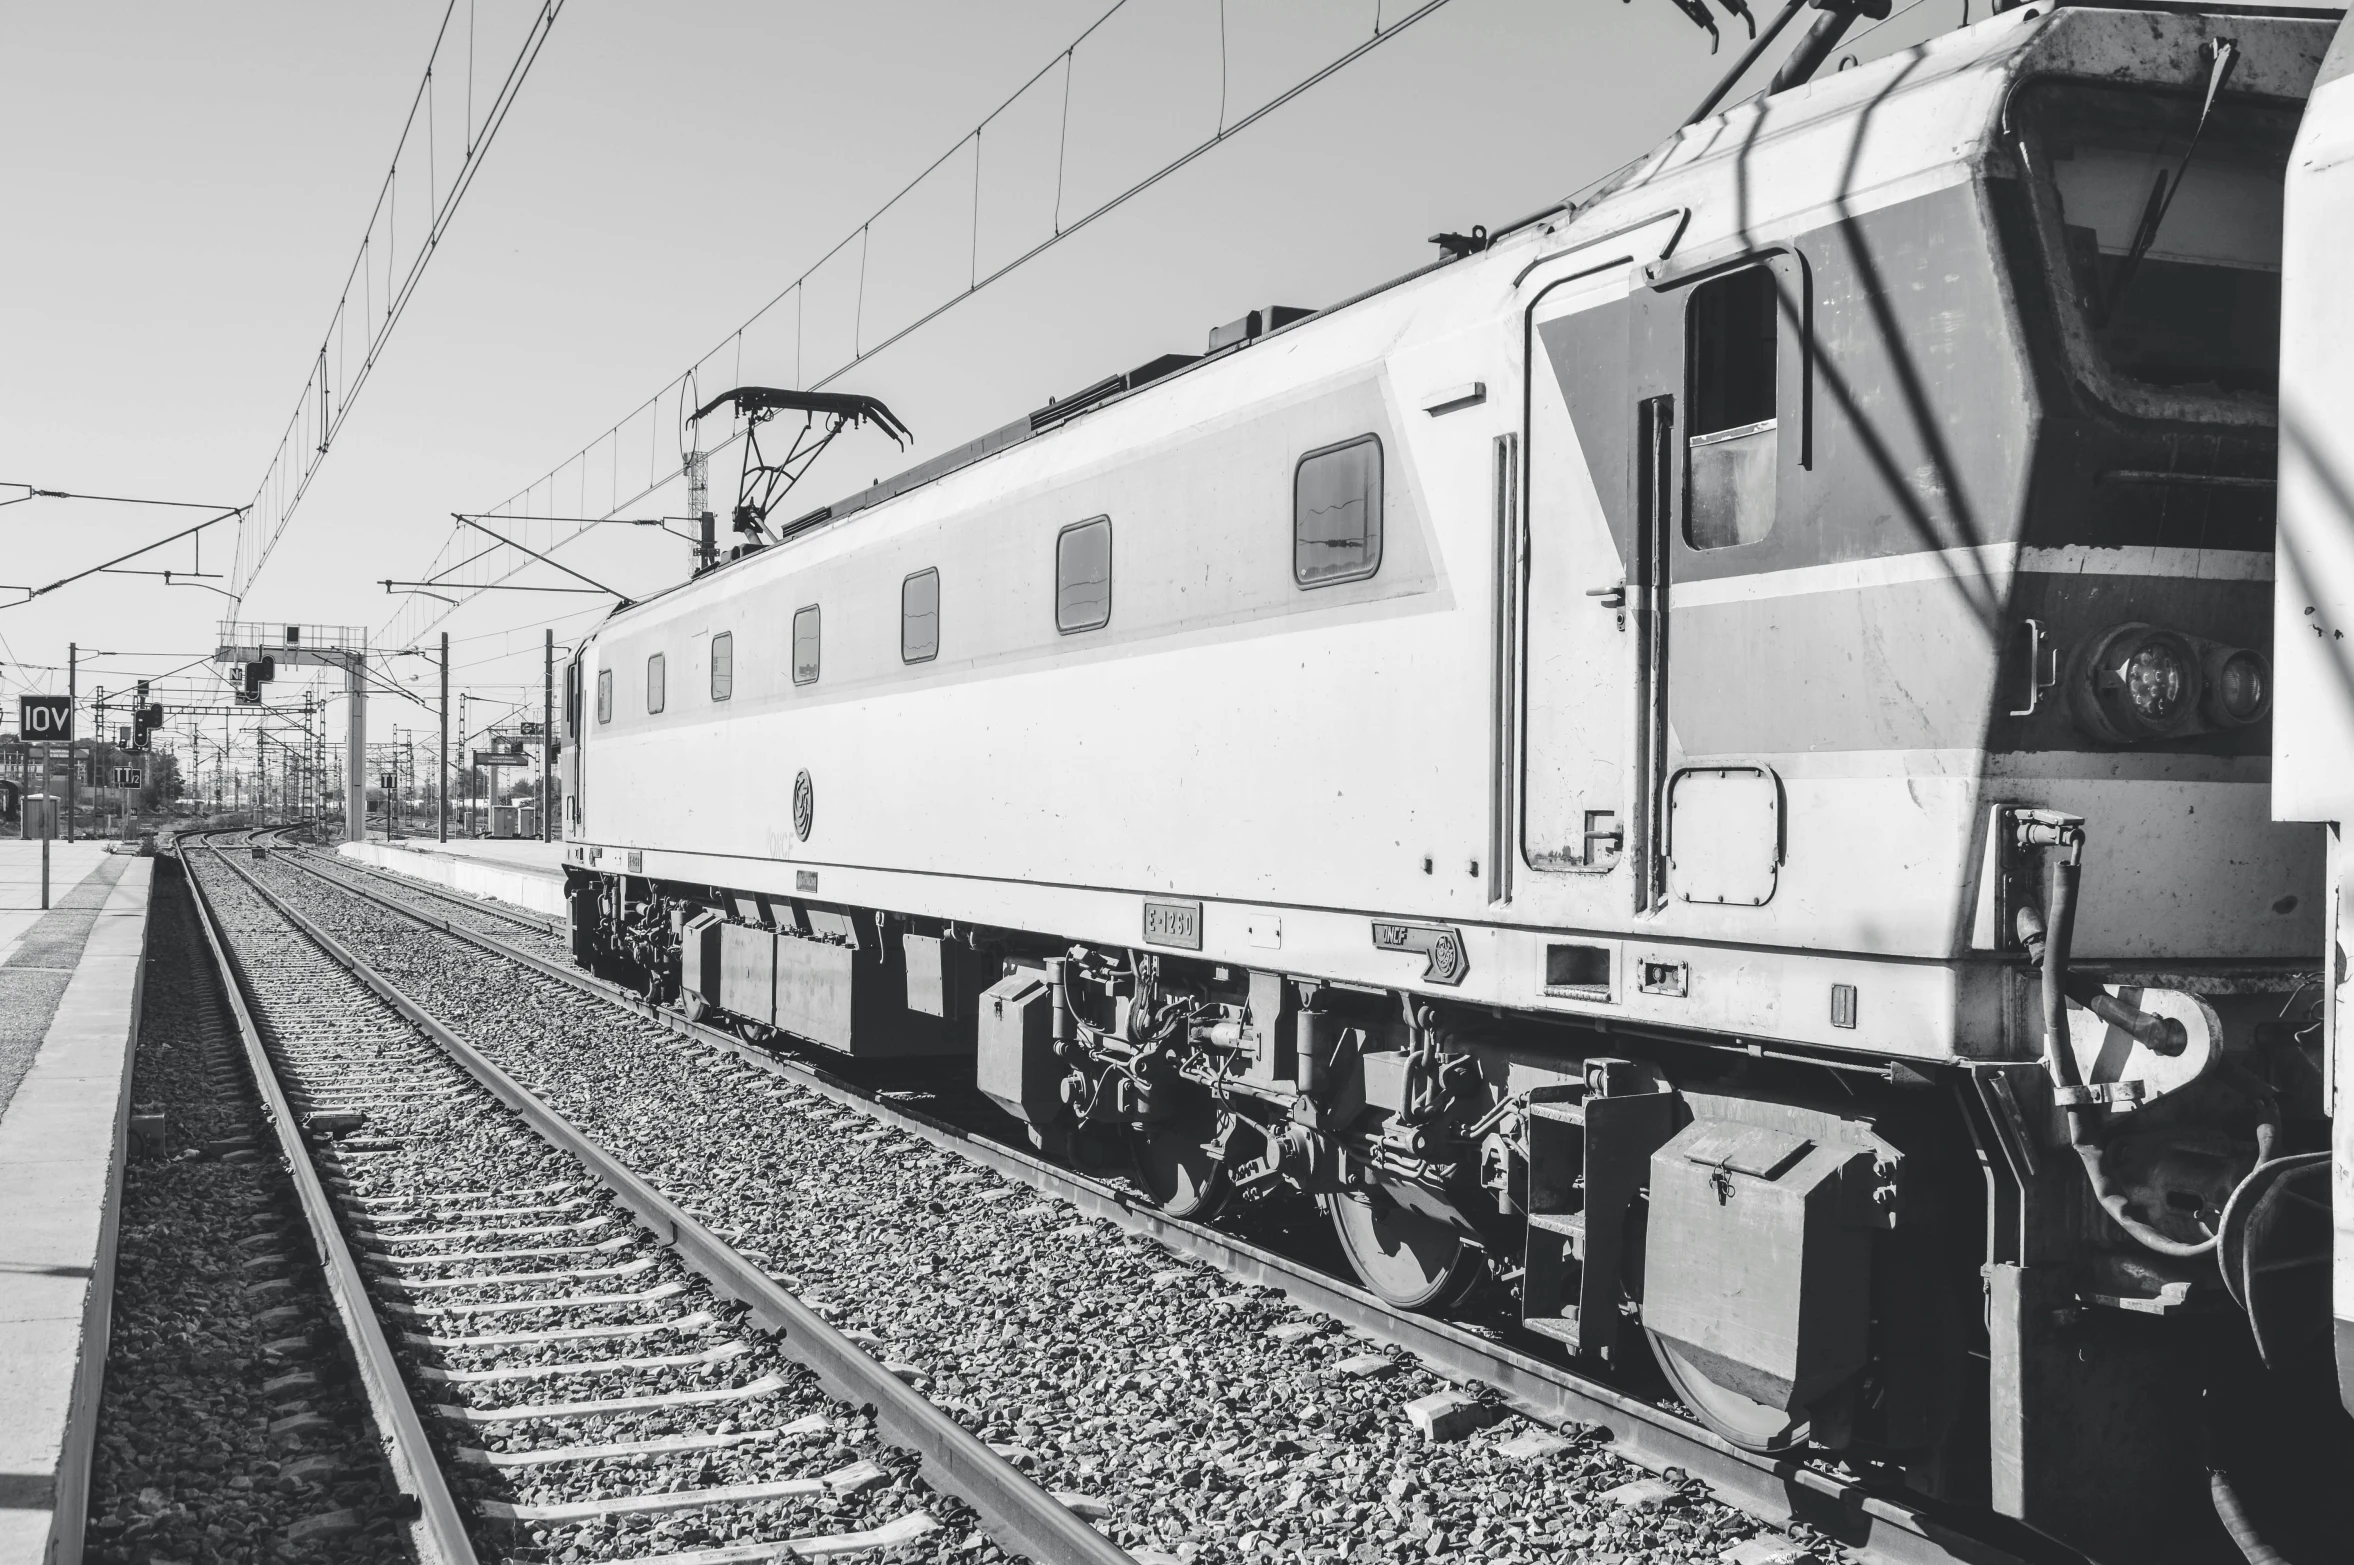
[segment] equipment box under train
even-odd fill
[[[926,1005],[910,1009],[908,966],[896,941],[813,938],[735,923],[718,923],[701,928],[692,948],[699,959],[684,963],[683,984],[707,1005],[735,1017],[847,1055],[874,1058],[952,1054],[969,1050],[972,1024],[969,1005],[961,1018],[940,1016],[929,1009],[940,1004],[937,969],[915,987]],[[716,946],[716,961],[702,955]]]

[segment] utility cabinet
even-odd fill
[[[1769,1408],[1803,1411],[1862,1369],[1868,1352],[1874,1148],[1762,1124],[1699,1117],[1652,1156],[1643,1294],[1644,1324],[1704,1366],[1711,1380]]]
[[[980,1002],[976,1075],[976,1086],[1010,1114],[1035,1127],[1048,1124],[1061,1112],[1060,1086],[1062,1071],[1052,1046],[1052,992],[1041,972],[1024,968],[1009,974],[985,992]]]

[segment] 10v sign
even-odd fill
[[[73,738],[72,703],[70,696],[22,695],[20,699],[20,734],[26,742],[46,741],[68,742]]]

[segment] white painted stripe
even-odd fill
[[[416,1372],[421,1379],[447,1384],[474,1384],[628,1371],[637,1371],[722,1362],[751,1352],[749,1345],[738,1341],[684,1354],[511,1365],[479,1370],[454,1370],[433,1366],[420,1366]]]
[[[2022,549],[2019,569],[2030,572],[2111,576],[2144,576],[2213,581],[2272,581],[2273,559],[2271,552],[2146,546],[2095,548],[2073,546],[2054,549]]]
[[[914,1511],[879,1527],[855,1533],[822,1536],[784,1541],[738,1545],[638,1558],[650,1565],[657,1560],[663,1565],[749,1565],[753,1562],[786,1560],[819,1560],[884,1549],[908,1543],[938,1529],[939,1524],[924,1511]]]
[[[1700,607],[1932,581],[1987,582],[2011,572],[2018,552],[2016,545],[2002,544],[1970,548],[1908,553],[1730,577],[1674,583],[1670,598],[1675,607]]]
[[[2057,575],[2132,576],[2221,581],[2270,581],[2273,557],[2267,552],[2138,546],[2118,548],[2063,547],[2023,549],[2011,543],[1968,548],[1918,552],[1674,584],[1670,595],[1676,607],[1703,607],[1926,582],[1992,584],[2017,572]]]
[[[654,1335],[703,1329],[713,1324],[715,1318],[709,1312],[698,1311],[671,1321],[546,1329],[534,1331],[486,1334],[470,1337],[452,1337],[421,1333],[404,1333],[405,1340],[422,1345],[446,1349],[462,1349]]]
[[[583,1418],[669,1407],[712,1404],[753,1399],[784,1390],[784,1378],[773,1374],[741,1387],[712,1390],[680,1392],[572,1403],[531,1404],[491,1409],[472,1409],[449,1404],[435,1404],[436,1413],[454,1421],[476,1424]]]

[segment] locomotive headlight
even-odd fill
[[[2153,636],[2131,649],[2112,675],[2137,716],[2156,729],[2170,726],[2186,707],[2193,688],[2192,663],[2167,641]]]
[[[2237,727],[2257,722],[2268,714],[2271,693],[2269,664],[2262,654],[2245,648],[2210,648],[2204,660],[2204,680],[2206,692],[2202,713],[2217,727]]]
[[[2138,622],[2117,626],[2087,643],[2072,688],[2073,706],[2083,726],[2110,743],[2127,744],[2167,736],[2194,726],[2206,684],[2199,650],[2183,635]]]

